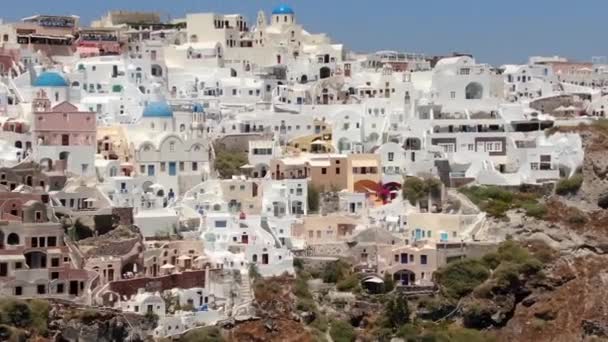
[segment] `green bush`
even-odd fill
[[[356,334],[354,329],[348,322],[336,320],[332,320],[330,328],[330,336],[334,342],[353,342],[356,338]]]
[[[230,179],[233,175],[237,175],[241,174],[241,167],[246,164],[248,160],[246,154],[242,152],[227,151],[223,149],[216,147],[215,152],[216,152],[215,156],[214,165],[221,178]]]
[[[357,275],[353,273],[345,277],[337,282],[336,286],[338,291],[351,291],[359,287],[360,285],[359,279]]]
[[[312,312],[316,311],[316,305],[314,301],[312,299],[308,298],[298,298],[296,302],[296,309],[300,311],[308,312]]]
[[[302,259],[298,258],[294,258],[293,261],[293,265],[296,271],[300,272],[301,271],[304,269],[304,263]]]
[[[253,263],[249,265],[248,276],[254,281],[259,279],[262,277],[260,273],[256,264]]]
[[[494,272],[492,277],[497,289],[496,290],[505,292],[512,288],[514,288],[519,282],[520,269],[518,265],[512,262],[502,262]]]
[[[32,313],[30,308],[25,302],[15,299],[7,298],[0,301],[0,311],[1,323],[4,324],[21,328],[25,328],[30,326],[32,322]]]
[[[313,341],[318,342],[328,342],[325,332],[320,331],[316,329],[312,329],[311,332],[311,333],[313,336]]]
[[[572,195],[576,194],[582,185],[583,181],[583,177],[581,174],[577,174],[567,179],[562,179],[556,184],[555,191],[558,195],[566,196],[567,195]]]
[[[327,263],[322,273],[322,278],[325,283],[336,283],[341,280],[345,278],[350,272],[350,265],[342,259],[340,259],[334,262]]]
[[[436,280],[440,287],[442,292],[447,298],[458,299],[470,293],[477,286],[485,281],[490,276],[490,272],[485,263],[477,259],[464,259],[449,264],[437,270],[434,275]]]
[[[296,279],[293,289],[294,295],[299,298],[312,299],[312,294],[311,294],[308,286],[307,277],[299,276]]]
[[[547,207],[543,204],[538,203],[534,202],[525,202],[522,204],[522,208],[524,209],[527,216],[533,217],[537,219],[543,219],[545,216],[547,212]]]
[[[469,198],[475,204],[482,210],[486,212],[493,217],[500,218],[505,217],[507,211],[511,209],[520,208],[524,209],[527,215],[541,219],[545,215],[547,210],[545,206],[538,203],[538,195],[532,193],[528,193],[520,191],[514,192],[495,186],[473,186],[459,189],[459,191]]]
[[[310,324],[310,326],[322,332],[326,332],[328,329],[329,324],[328,320],[326,316],[320,313],[316,313],[316,317]]]
[[[386,272],[384,275],[383,279],[384,283],[384,291],[385,293],[389,293],[394,290],[395,284],[393,277],[390,273]]]
[[[432,178],[423,179],[415,177],[407,177],[404,182],[402,189],[403,198],[408,200],[411,205],[415,205],[421,200],[425,198],[430,195],[434,197],[439,197],[441,189],[441,183],[439,180]]]
[[[31,311],[31,320],[32,318],[31,327],[42,335],[46,335],[47,332],[48,320],[50,309],[50,305],[48,301],[42,300],[34,299],[29,302],[29,306]]]
[[[404,339],[407,341],[415,340],[419,335],[420,333],[418,327],[412,324],[405,324],[399,328],[396,334],[396,336]]]
[[[392,329],[396,329],[400,326],[409,322],[410,320],[410,311],[408,302],[406,297],[402,294],[396,294],[392,296],[387,302],[384,309],[384,316],[385,326]]]

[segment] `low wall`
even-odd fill
[[[156,277],[148,277],[120,280],[109,283],[109,290],[116,293],[122,297],[123,296],[129,297],[133,295],[137,294],[138,289],[142,288],[149,292],[160,292],[176,288],[185,289],[197,287],[205,287],[205,270],[198,270],[172,274],[166,276]]]

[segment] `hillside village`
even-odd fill
[[[438,56],[396,51],[357,53],[323,33],[313,33],[299,24],[295,9],[286,4],[260,11],[251,22],[242,14],[190,13],[183,18],[168,20],[153,12],[111,11],[89,24],[75,16],[37,15],[0,26],[0,340],[22,341],[597,341],[608,339],[606,253],[608,249],[608,120],[608,60],[597,57],[586,63],[557,56],[531,56],[526,64],[493,66],[461,52]]]

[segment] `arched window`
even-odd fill
[[[185,125],[186,124],[181,124],[180,127],[180,132],[184,132],[186,128]]]
[[[19,245],[20,243],[20,239],[18,234],[14,233],[10,233],[7,238],[7,244],[10,245]]]
[[[480,84],[476,82],[471,82],[466,86],[465,91],[465,98],[468,99],[482,99],[483,95],[483,86]]]

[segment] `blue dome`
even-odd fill
[[[199,103],[197,103],[193,105],[192,111],[195,113],[203,113],[204,111],[204,106],[201,104]]]
[[[291,7],[287,5],[283,4],[275,8],[274,9],[272,12],[273,15],[291,15],[295,14],[295,13]]]
[[[145,108],[143,113],[143,117],[147,117],[151,118],[155,117],[159,118],[166,117],[173,117],[173,112],[170,106],[166,102],[162,102],[150,102]]]
[[[59,74],[56,72],[42,72],[37,78],[34,83],[34,87],[67,87],[68,85],[67,81]]]

